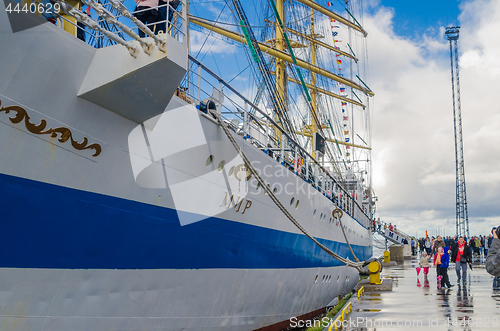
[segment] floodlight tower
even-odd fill
[[[458,58],[457,41],[459,37],[459,27],[447,27],[445,34],[450,43],[451,75],[452,87],[453,109],[454,125],[455,147],[456,171],[456,232],[457,236],[465,236],[469,239],[469,229],[467,204],[464,164],[462,127],[461,110],[459,71]]]

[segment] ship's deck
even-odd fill
[[[389,277],[393,279],[393,292],[367,292],[359,301],[355,294],[351,300],[353,309],[345,320],[350,322],[344,330],[398,330],[411,329],[434,330],[455,330],[500,329],[500,284],[494,287],[494,277],[488,274],[484,268],[484,259],[475,261],[472,271],[468,268],[467,285],[457,284],[457,277],[453,263],[448,270],[450,281],[455,286],[450,289],[438,289],[435,269],[431,268],[426,282],[421,272],[417,278],[416,270],[418,259],[412,259],[391,268],[385,268],[382,273],[382,277]]]

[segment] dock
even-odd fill
[[[438,289],[435,269],[431,267],[427,280],[421,272],[417,278],[416,269],[419,260],[415,258],[399,263],[395,267],[384,268],[381,275],[383,279],[393,279],[393,291],[366,291],[362,296],[353,295],[350,301],[353,310],[345,317],[343,330],[401,330],[405,329],[440,330],[459,330],[500,329],[500,284],[496,284],[494,277],[488,274],[484,268],[484,259],[475,261],[473,269],[468,271],[466,284],[458,284],[454,264],[450,264],[448,272],[451,284],[456,285],[450,289]],[[335,330],[335,326],[331,326],[323,330]]]

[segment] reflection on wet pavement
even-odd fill
[[[394,280],[393,292],[384,292],[366,293],[359,301],[356,297],[353,301],[353,312],[346,321],[344,330],[398,330],[411,329],[434,330],[472,330],[483,329],[500,330],[500,279],[497,280],[486,272],[481,262],[476,262],[473,269],[468,271],[466,284],[457,284],[457,276],[455,272],[454,264],[450,264],[448,272],[451,284],[456,285],[450,289],[438,289],[435,269],[432,267],[426,279],[422,273],[417,277],[415,268],[419,265],[417,260],[407,260],[405,263],[392,268],[383,269],[382,277],[388,277]]]

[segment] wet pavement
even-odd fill
[[[456,285],[450,289],[437,289],[436,270],[432,267],[426,280],[421,272],[417,278],[416,269],[419,260],[408,260],[395,267],[385,268],[382,273],[382,278],[389,277],[394,281],[393,292],[367,292],[359,301],[356,295],[352,300],[353,310],[346,320],[343,330],[398,330],[411,329],[434,330],[500,330],[500,285],[494,289],[494,277],[488,274],[484,268],[484,259],[475,261],[472,270],[468,269],[467,285],[457,284],[457,276],[455,272],[454,264],[450,264],[448,272],[451,284]]]

